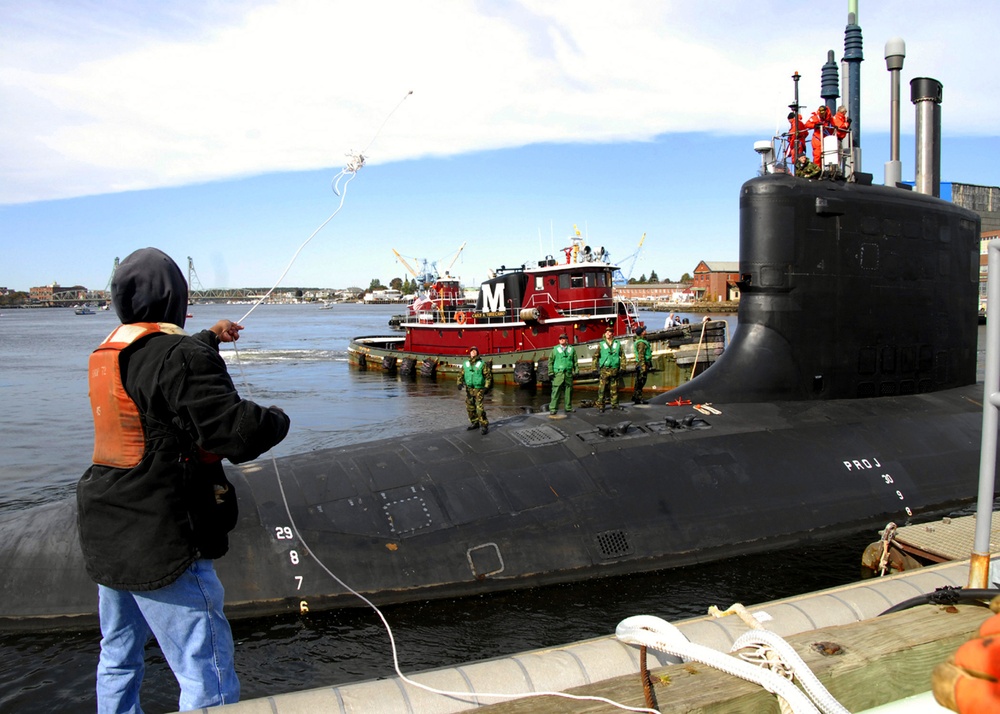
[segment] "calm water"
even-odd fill
[[[634,614],[656,614],[668,620],[703,614],[708,606],[759,602],[856,580],[862,547],[878,537],[873,533],[818,547],[650,574],[454,601],[437,601],[386,608],[404,671],[415,671],[612,633],[619,620]],[[429,383],[349,370],[346,345],[354,335],[386,334],[386,321],[399,307],[340,305],[331,310],[279,305],[258,307],[248,320],[237,353],[225,352],[232,376],[244,396],[283,407],[292,417],[292,432],[274,452],[281,455],[424,430],[465,426],[464,402],[452,382]],[[0,393],[4,407],[0,420],[0,513],[72,496],[76,480],[89,464],[92,442],[85,369],[88,354],[117,322],[111,313],[81,316],[62,310],[0,310]],[[374,613],[360,610],[234,622],[238,670],[246,698],[393,674],[387,638]],[[0,681],[0,712],[90,712],[96,707],[93,692],[99,637],[97,631],[0,636],[0,657],[5,673]],[[149,713],[175,710],[178,688],[156,645],[149,646],[142,704]],[[547,401],[547,394],[514,389],[495,389],[489,407],[491,421]],[[240,319],[248,306],[194,306],[186,328],[193,331],[207,327],[220,318]],[[643,314],[650,327],[662,326],[664,313]]]

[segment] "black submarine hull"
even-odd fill
[[[718,362],[703,374],[650,404],[611,413],[580,409],[564,420],[532,413],[495,423],[488,435],[465,431],[432,432],[277,459],[229,469],[239,494],[241,516],[227,556],[217,563],[231,617],[244,617],[361,605],[333,575],[379,604],[466,595],[664,568],[739,555],[945,513],[972,500],[977,492],[983,388],[976,386],[979,216],[938,199],[899,189],[771,175],[750,180],[741,188],[741,302],[736,337]],[[84,574],[71,501],[0,518],[0,627],[13,628],[80,626],[96,622],[96,587]]]
[[[292,518],[285,511],[271,468],[245,475],[256,504],[266,503],[241,526],[269,540],[234,538],[232,558],[219,566],[225,582],[239,581],[247,563],[256,561],[255,593],[227,592],[228,606],[235,616],[266,614],[276,603],[261,606],[265,588],[289,610],[361,605],[356,596],[331,587],[331,577],[304,555],[308,552],[376,604],[469,595],[680,566],[816,540],[944,513],[969,502],[976,491],[981,413],[973,388],[931,396],[863,402],[714,405],[719,414],[703,416],[687,407],[638,407],[620,413],[551,420],[541,415],[519,416],[496,425],[487,439],[451,433],[426,434],[337,454],[335,464],[319,453],[314,460],[278,461]]]
[[[970,501],[976,490],[981,412],[976,386],[905,398],[712,405],[720,414],[703,415],[688,406],[644,406],[603,414],[588,409],[562,420],[531,414],[498,422],[486,438],[475,432],[439,432],[277,459],[278,476],[267,459],[229,470],[240,496],[241,516],[227,556],[216,563],[226,590],[226,613],[235,618],[362,605],[361,601],[335,582],[312,557],[378,604],[467,595],[660,569],[755,552],[944,513]],[[96,625],[96,587],[85,575],[76,539],[74,503],[66,501],[15,514],[0,523],[3,616],[0,622],[7,629],[74,627]]]

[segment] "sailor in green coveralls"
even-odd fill
[[[603,340],[599,344],[598,366],[599,370],[599,383],[596,404],[602,413],[610,397],[610,405],[612,410],[618,409],[619,403],[618,391],[620,371],[625,362],[625,356],[623,348],[619,340],[615,339],[613,329],[609,326],[605,331]]]
[[[492,365],[480,359],[477,347],[470,347],[469,352],[469,357],[464,363],[458,379],[459,388],[465,387],[467,413],[470,421],[469,430],[479,427],[483,435],[488,433],[488,420],[484,406],[484,398],[486,393],[492,389],[493,384]]]
[[[645,327],[640,325],[635,330],[634,346],[636,365],[632,400],[634,404],[647,404],[643,399],[643,388],[652,365],[651,361],[652,353],[650,344],[645,338]]]
[[[564,393],[565,412],[569,413],[573,411],[571,404],[573,379],[578,369],[578,361],[574,346],[569,344],[567,334],[561,334],[558,339],[558,344],[552,349],[549,359],[549,369],[552,375],[551,399],[549,406],[549,413],[551,417],[557,413],[560,392]]]

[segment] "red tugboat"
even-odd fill
[[[560,334],[567,333],[579,356],[580,374],[574,386],[597,385],[594,353],[606,327],[610,326],[623,344],[628,360],[626,371],[634,371],[633,333],[640,323],[635,304],[614,299],[612,277],[619,266],[611,264],[604,249],[593,251],[578,237],[558,256],[515,268],[501,267],[481,285],[475,305],[466,302],[459,280],[448,275],[436,281],[427,295],[415,300],[412,312],[400,325],[404,335],[364,336],[351,340],[348,359],[354,367],[428,376],[457,374],[469,348],[476,345],[484,359],[492,362],[496,383],[526,386],[549,382],[548,357]],[[653,351],[653,368],[645,388],[654,391],[673,388],[710,366],[724,350],[727,340],[727,322],[709,321],[646,333]]]

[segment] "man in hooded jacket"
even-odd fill
[[[96,435],[93,462],[77,485],[79,535],[88,574],[98,585],[102,641],[97,676],[98,712],[141,712],[138,696],[144,670],[143,649],[150,637],[155,637],[180,686],[180,711],[236,702],[239,698],[232,635],[223,611],[224,591],[211,562],[228,551],[228,534],[238,521],[234,487],[227,481],[220,459],[238,463],[252,460],[282,440],[288,432],[289,419],[278,407],[265,408],[239,397],[218,350],[219,343],[236,341],[242,326],[225,319],[191,337],[183,332],[189,294],[184,276],[173,260],[155,248],[137,250],[120,263],[111,283],[112,302],[121,323],[90,357],[89,388]]]

